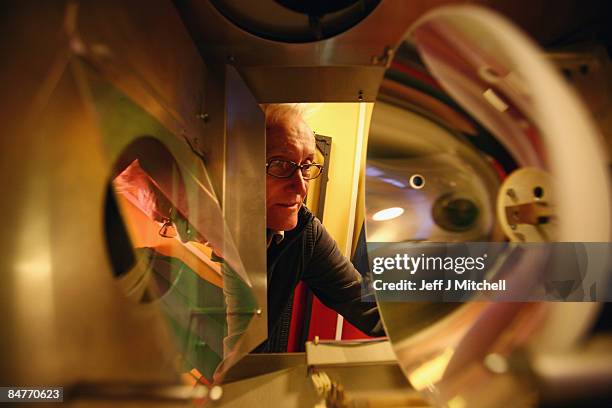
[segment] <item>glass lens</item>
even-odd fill
[[[314,164],[309,164],[311,165],[305,165],[302,169],[302,174],[305,179],[310,180],[308,179],[313,179],[319,176],[321,172],[321,168]]]
[[[475,244],[508,241],[536,243],[549,242],[608,242],[610,213],[607,168],[597,134],[583,108],[536,47],[504,19],[482,9],[462,7],[440,8],[421,19],[395,53],[393,62],[386,71],[373,114],[368,141],[366,176],[366,228],[369,249],[375,244],[387,243],[391,254],[409,250],[408,242],[425,258],[436,243],[463,243],[473,249]],[[597,310],[585,303],[537,302],[474,302],[456,303],[428,298],[428,303],[406,298],[402,301],[381,300],[382,291],[376,294],[386,331],[401,366],[413,387],[428,397],[432,405],[493,407],[500,400],[515,406],[530,406],[535,385],[494,370],[495,361],[509,361],[520,348],[540,351],[574,346],[570,343],[582,335],[583,327],[561,325],[562,320],[586,321]],[[517,293],[547,280],[556,281],[542,266],[548,254],[523,247],[520,259],[490,270],[489,276],[504,276],[504,282]],[[584,256],[549,253],[554,264],[575,265],[577,272]],[[520,212],[529,208],[533,217]],[[495,299],[482,295],[478,300]],[[438,291],[445,296],[453,291]]]
[[[270,175],[278,177],[290,177],[294,171],[297,166],[291,162],[282,160],[273,160],[269,162],[267,172]]]

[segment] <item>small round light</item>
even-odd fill
[[[398,217],[404,213],[404,209],[399,207],[393,207],[385,209],[384,209],[377,212],[371,217],[375,221],[384,221],[392,219]]]

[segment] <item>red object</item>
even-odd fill
[[[416,69],[400,63],[394,61],[391,65],[391,68],[401,72],[409,76],[428,84],[428,85],[432,86],[437,89],[442,90],[442,89],[438,82],[432,77],[423,72]]]
[[[324,305],[313,294],[313,299],[311,313],[310,325],[307,340],[313,340],[316,335],[322,340],[331,340],[335,339],[335,335],[337,318],[337,313]]]
[[[334,340],[336,337],[336,330],[338,314],[333,310],[324,305],[313,295],[313,304],[312,304],[310,325],[307,339],[312,341],[316,335],[322,340]],[[344,340],[365,339],[371,339],[372,337],[368,336],[351,324],[346,319],[343,322],[342,334],[341,338]]]
[[[496,172],[498,176],[499,179],[503,181],[506,178],[507,174],[506,172],[500,163],[492,157],[488,156],[488,158],[493,168]]]
[[[343,323],[342,340],[368,339],[372,338],[361,331],[346,320],[344,320]]]
[[[297,352],[302,351],[303,346],[300,343],[303,336],[305,316],[306,316],[306,301],[309,290],[303,282],[299,282],[294,291],[292,313],[287,348],[287,352]]]

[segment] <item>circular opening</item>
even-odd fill
[[[536,199],[540,199],[543,197],[544,193],[543,187],[537,186],[533,189],[533,194]]]
[[[425,179],[422,175],[416,174],[415,174],[410,177],[409,182],[410,186],[415,189],[420,189],[424,187],[425,183]]]
[[[317,41],[327,39],[344,32],[357,24],[368,16],[379,4],[381,0],[359,0],[299,1],[291,0],[257,1],[250,2],[231,0],[211,0],[212,5],[226,18],[241,29],[255,35],[269,40],[292,43],[299,43]]]
[[[437,225],[448,231],[457,232],[466,231],[473,227],[478,219],[479,211],[475,203],[471,199],[453,197],[448,194],[439,198],[434,204],[432,211],[433,218]]]
[[[287,8],[300,13],[311,15],[319,16],[339,11],[360,2],[360,0],[313,0],[306,2],[299,0],[276,0],[277,3]]]
[[[138,303],[148,303],[161,297],[170,290],[181,272],[184,265],[174,257],[173,249],[191,232],[186,220],[185,186],[178,166],[172,155],[162,143],[151,137],[144,137],[136,140],[126,148],[115,162],[107,187],[104,218],[107,249],[115,278],[126,297]]]

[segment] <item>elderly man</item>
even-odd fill
[[[308,191],[309,181],[321,175],[322,164],[315,163],[315,140],[313,132],[304,121],[298,105],[278,104],[265,106],[267,143],[266,152],[266,198],[268,245],[268,340],[258,348],[258,352],[286,352],[287,344],[288,320],[280,318],[288,307],[291,294],[299,281],[303,280],[323,303],[336,311],[365,333],[374,336],[384,335],[377,308],[373,302],[362,302],[361,276],[349,261],[340,252],[335,242],[319,221],[303,204]]]

